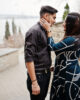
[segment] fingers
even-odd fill
[[[41,24],[50,24],[43,18],[40,19]]]
[[[43,27],[44,23],[43,19],[40,19],[40,23]]]
[[[40,90],[35,90],[31,92],[33,93],[31,94],[36,95],[40,94]]]
[[[50,30],[51,24],[50,26],[50,22],[49,24],[44,18],[41,18],[40,21],[41,26],[47,31]]]
[[[54,69],[54,67],[51,67],[50,70],[52,73]]]
[[[40,89],[39,85],[32,85],[32,94],[36,95],[40,94]]]

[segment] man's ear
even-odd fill
[[[47,13],[45,13],[44,16],[43,16],[45,20],[48,20],[49,14]]]

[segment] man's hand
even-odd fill
[[[50,71],[53,72],[54,71],[54,67],[50,67]]]
[[[40,87],[37,82],[37,81],[33,82],[32,83],[32,94],[36,95],[40,94]]]
[[[26,64],[28,71],[30,77],[32,81],[32,94],[37,95],[40,93],[40,88],[38,84],[36,79],[36,75],[35,71],[34,62],[27,62]]]

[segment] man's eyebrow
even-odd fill
[[[57,17],[52,17],[55,18]]]

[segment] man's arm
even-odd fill
[[[28,32],[26,35],[25,40],[24,52],[25,56],[25,61],[26,67],[28,71],[30,78],[32,82],[32,94],[37,95],[40,93],[40,88],[38,84],[35,71],[34,58],[36,46],[36,38],[35,34],[36,34],[33,30],[32,32]]]
[[[26,65],[28,72],[30,76],[32,82],[36,81],[37,80],[36,77],[35,73],[34,62],[27,62]]]
[[[32,94],[37,95],[40,93],[40,88],[37,82],[37,80],[35,72],[34,62],[27,62],[26,64],[28,71],[29,74],[32,82]]]

